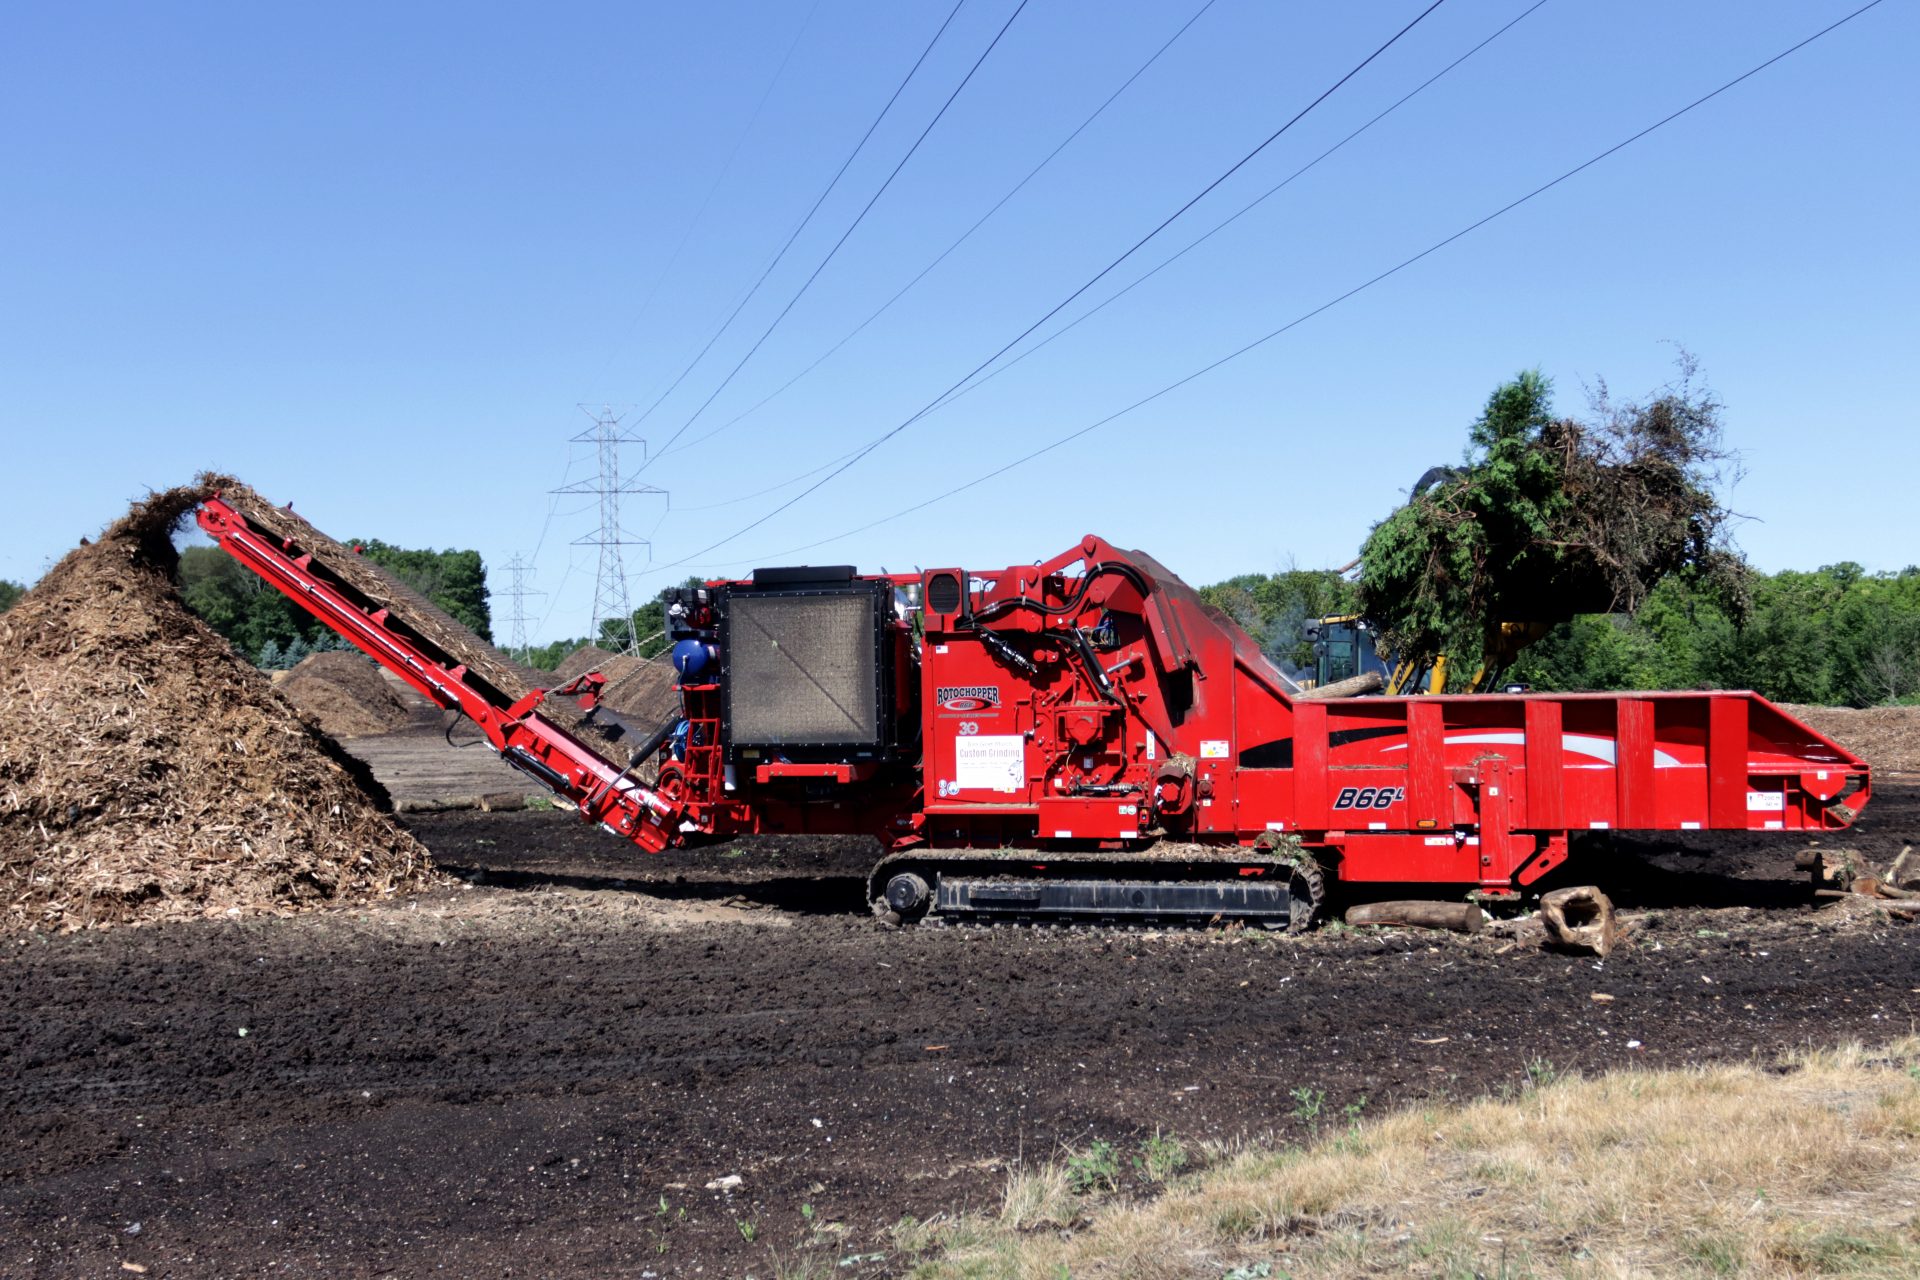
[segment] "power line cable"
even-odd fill
[[[799,382],[868,328],[962,246],[1084,132],[1214,6],[1217,0],[1207,0],[1132,73],[1132,74],[968,228],[877,309],[815,359],[766,396],[736,416],[674,450],[661,449],[654,457],[695,447],[746,419]]]
[[[682,383],[728,329],[792,247],[896,103],[966,2],[957,0],[952,9],[907,73],[823,190],[763,271],[713,334],[668,386],[636,420],[636,427],[647,419]]]
[[[685,558],[661,567],[675,567],[696,559],[732,541],[795,505],[931,412],[947,396],[981,372],[1136,253],[1164,229],[1245,166],[1328,97],[1373,62],[1446,1],[1436,0],[1300,111],[1174,211],[1138,241],[985,360],[973,368],[918,411],[860,448],[854,456],[806,489],[728,535]]]
[[[570,549],[569,562],[555,591],[549,598],[549,604],[535,630],[535,634],[544,635],[547,624],[553,613],[559,606],[561,598],[564,594],[566,586],[578,567],[575,558],[578,549]]]
[[[1607,149],[1383,271],[1258,338],[1114,412],[1003,465],[934,496],[853,529],[750,561],[732,561],[725,564],[766,563],[777,557],[808,550],[861,533],[954,497],[1060,448],[1147,405],[1282,336],[1293,329],[1382,282],[1531,201],[1694,110],[1878,6],[1883,0],[1873,0]],[[682,560],[662,569],[688,563]]]
[[[1550,0],[1534,0],[1534,3],[1417,86],[1304,165],[1148,271],[1019,354],[946,395],[934,410],[943,409],[1003,374],[1089,320],[1257,208],[1494,42]],[[786,488],[825,469],[823,465],[757,492],[754,496]],[[723,427],[680,446],[681,450],[693,448],[717,434]],[[686,510],[705,510],[746,500],[742,498]]]
[[[560,498],[560,492],[556,489],[550,491],[549,509],[544,520],[530,560],[537,562],[541,549],[553,523]],[[564,470],[560,487],[566,487],[577,461],[570,443],[567,465]]]
[[[1549,1],[1537,0],[1530,6],[1332,146],[1145,273],[1016,356],[948,396],[939,407],[943,408],[1000,376],[1109,307],[1261,205],[1488,46]]]
[[[650,310],[665,281],[678,263],[696,228],[701,227],[705,215],[719,189],[729,174],[747,138],[751,136],[775,89],[781,80],[822,2],[814,0],[759,98],[746,124],[737,137],[700,204],[682,232],[677,243],[640,304],[626,330],[601,367],[600,376],[604,376],[619,352],[627,346]]]
[[[835,465],[856,453],[857,449],[831,459],[809,471],[759,490],[721,501],[689,507],[672,508],[678,514],[689,514],[733,506],[792,486]]]
[[[814,283],[917,151],[1031,0],[1020,0],[1014,10],[923,130],[845,231],[749,349],[687,420],[668,437],[661,447],[663,452],[691,427],[753,357]]]

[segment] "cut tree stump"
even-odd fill
[[[1614,908],[1609,898],[1595,886],[1574,886],[1553,891],[1543,896],[1540,905],[1548,944],[1571,950],[1587,951],[1604,958],[1610,952],[1617,938]]]

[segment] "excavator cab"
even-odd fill
[[[1376,635],[1359,614],[1327,617],[1308,623],[1305,633],[1316,655],[1315,684],[1319,686],[1377,671],[1384,680],[1383,692],[1391,696],[1447,693],[1448,660],[1444,653],[1426,665],[1378,653]],[[1479,670],[1454,692],[1476,693],[1496,688],[1506,692],[1525,692],[1525,684],[1509,685],[1501,679],[1519,652],[1545,635],[1550,625],[1539,622],[1502,622],[1489,642],[1486,658]]]
[[[1376,649],[1374,633],[1358,615],[1342,615],[1323,618],[1307,624],[1305,636],[1312,646],[1315,657],[1315,685],[1322,686],[1372,672],[1389,679],[1392,674],[1390,664],[1379,655]]]
[[[1315,684],[1319,687],[1360,675],[1377,672],[1384,680],[1384,692],[1390,695],[1444,692],[1447,663],[1444,655],[1429,666],[1420,666],[1378,653],[1376,635],[1359,614],[1329,616],[1309,623],[1305,633],[1315,653]]]

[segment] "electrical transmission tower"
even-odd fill
[[[622,477],[620,463],[623,446],[646,444],[622,424],[627,412],[605,407],[597,412],[582,404],[579,408],[593,420],[593,426],[570,439],[574,442],[591,443],[597,448],[597,473],[593,478],[555,489],[556,494],[590,494],[599,496],[600,528],[573,543],[599,548],[589,643],[609,644],[619,652],[631,652],[636,646],[623,549],[630,546],[651,547],[647,540],[627,535],[621,519],[622,500],[630,495],[666,495],[665,490]],[[614,622],[610,635],[603,624]]]
[[[529,584],[535,570],[533,565],[525,560],[522,554],[516,551],[505,567],[509,582],[507,589],[496,594],[509,601],[511,611],[507,618],[510,628],[509,655],[524,663],[528,652],[527,624],[529,620],[523,603],[527,597],[544,596],[546,592],[532,588]]]

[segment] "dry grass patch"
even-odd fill
[[[1246,1150],[1169,1184],[1166,1193],[1146,1203],[1063,1203],[1043,1173],[1020,1174],[999,1220],[962,1219],[949,1224],[914,1274],[924,1278],[1260,1277],[1437,1276],[1912,1276],[1920,1272],[1920,1081],[1920,1039],[1874,1053],[1857,1048],[1805,1055],[1779,1069],[1739,1066],[1552,1079],[1506,1099],[1404,1111],[1363,1122],[1300,1148]]]

